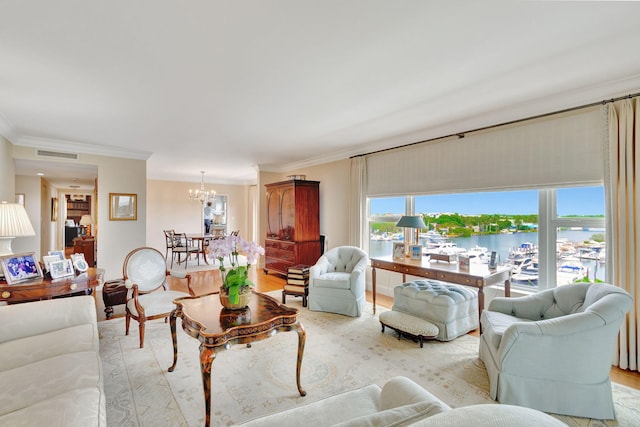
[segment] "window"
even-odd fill
[[[420,241],[426,254],[432,251],[459,252],[466,251],[477,262],[487,262],[491,251],[496,251],[499,264],[510,264],[514,270],[512,286],[539,289],[570,283],[576,280],[604,280],[606,248],[603,186],[553,189],[487,192],[379,198],[369,198],[369,253],[372,258],[392,255],[393,243],[404,240],[403,229],[394,227],[401,215],[421,214],[427,227],[420,231]]]

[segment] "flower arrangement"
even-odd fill
[[[229,301],[233,304],[237,304],[239,300],[239,295],[241,288],[249,288],[254,285],[248,278],[248,273],[250,266],[256,262],[259,256],[264,255],[264,248],[252,241],[247,241],[236,235],[232,234],[222,239],[214,239],[209,246],[209,254],[219,262],[223,282],[222,286],[229,296]],[[246,266],[239,264],[238,254],[245,254],[247,261]],[[225,267],[225,258],[228,258],[228,263]]]

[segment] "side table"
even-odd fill
[[[73,276],[65,277],[57,279],[50,279],[44,278],[25,282],[13,285],[8,285],[5,281],[0,281],[0,302],[5,302],[9,304],[19,303],[53,298],[57,297],[70,296],[76,294],[92,294],[95,287],[99,286],[102,282],[104,274],[104,269],[90,268],[86,272]]]

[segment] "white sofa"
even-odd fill
[[[453,409],[410,379],[403,377],[395,377],[387,382],[382,388],[374,384],[281,412],[252,420],[240,425],[246,427],[300,427],[318,427],[333,426],[337,427],[400,426],[422,427],[433,426],[456,426],[493,427],[497,426],[524,427],[534,426],[538,427],[567,426],[558,420],[542,412],[517,406],[494,404],[475,405]]]
[[[99,356],[99,342],[95,302],[93,296],[79,296],[19,304],[0,307],[0,426],[69,426],[86,427],[93,426],[106,427],[106,406],[101,362]]]

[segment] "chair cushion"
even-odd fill
[[[518,318],[507,314],[485,310],[482,314],[481,320],[483,335],[492,348],[497,349],[499,346],[502,338],[506,329],[514,323],[519,322],[531,322],[531,320]]]
[[[329,272],[321,275],[313,280],[313,285],[319,287],[331,288],[340,289],[350,289],[351,285],[350,281],[351,277],[351,273],[341,272]]]
[[[189,294],[183,292],[168,290],[170,291],[158,291],[147,294],[141,295],[138,298],[139,302],[143,307],[145,312],[145,316],[148,317],[169,313],[176,308],[173,301],[177,298],[189,296]],[[134,300],[130,299],[127,303],[127,307],[133,316],[138,316],[135,306]]]

